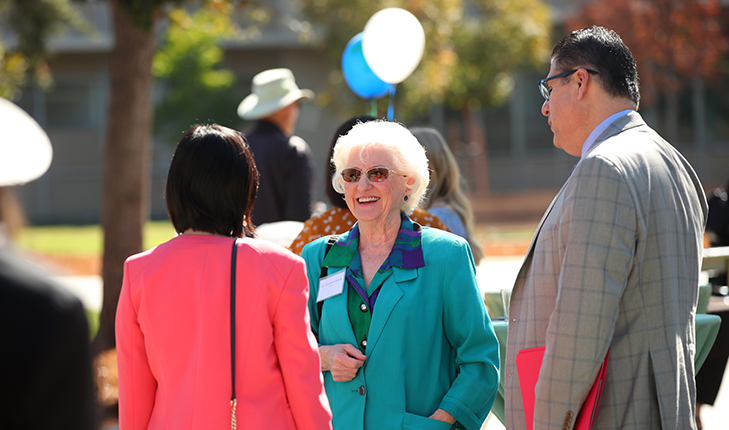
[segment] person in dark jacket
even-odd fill
[[[0,127],[8,132],[0,142],[0,370],[0,428],[6,430],[37,430],[46,429],[69,430],[93,430],[97,429],[96,392],[92,371],[88,324],[83,306],[79,299],[46,276],[17,253],[13,248],[9,232],[13,231],[13,200],[4,198],[14,185],[20,185],[41,176],[48,168],[52,157],[52,150],[47,135],[29,115],[7,100],[0,98]]]
[[[252,83],[252,93],[241,102],[237,112],[240,117],[247,120],[257,120],[252,130],[247,135],[247,140],[254,157],[260,176],[260,182],[257,199],[254,205],[251,218],[255,225],[287,220],[306,221],[311,215],[312,194],[311,196],[313,166],[311,149],[303,139],[293,134],[299,113],[299,102],[303,100],[313,100],[314,94],[311,90],[298,88],[291,70],[283,68],[265,70],[254,77]]]

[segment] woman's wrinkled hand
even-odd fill
[[[439,408],[432,414],[429,418],[445,422],[451,424],[455,423],[456,420],[451,414],[444,410]]]
[[[356,347],[350,344],[338,344],[334,345],[319,346],[322,371],[330,371],[334,381],[341,382],[351,381],[355,376],[367,357]]]

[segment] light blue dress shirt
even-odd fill
[[[631,109],[627,109],[616,113],[612,115],[607,118],[596,127],[591,133],[583,144],[581,154],[581,159],[585,156],[594,142],[607,128],[611,124],[619,118],[629,113],[635,111]]]

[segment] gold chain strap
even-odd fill
[[[236,411],[237,401],[238,400],[234,399],[230,401],[231,407],[231,430],[235,430],[237,429],[236,416]]]

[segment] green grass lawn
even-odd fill
[[[99,322],[100,312],[98,311],[86,309],[86,314],[89,325],[89,329],[90,339],[93,339],[96,335],[99,326]]]
[[[103,232],[100,225],[55,225],[53,226],[30,226],[23,229],[15,240],[19,247],[31,251],[48,255],[63,255],[78,256],[101,255],[103,248]],[[484,243],[505,243],[524,242],[529,243],[536,227],[536,223],[519,223],[511,225],[496,225],[480,224],[476,226],[474,233],[477,241]],[[144,249],[148,249],[175,237],[175,232],[173,226],[169,221],[152,221],[145,224],[144,239]]]
[[[103,250],[103,231],[100,225],[54,225],[52,226],[29,226],[23,229],[15,239],[16,244],[21,248],[32,252],[52,256],[56,255],[73,256],[92,256],[101,255]],[[535,222],[510,225],[492,225],[480,224],[476,226],[475,237],[482,243],[505,243],[524,242],[529,243],[536,226]],[[144,237],[144,249],[148,249],[175,237],[175,232],[170,221],[152,221],[145,224]],[[87,310],[92,338],[98,328],[98,319],[99,315],[98,311]]]
[[[537,222],[521,222],[523,223],[503,224],[476,224],[474,231],[475,239],[482,244],[489,244],[502,243],[506,244],[521,243],[529,243],[534,235],[537,226]]]
[[[103,250],[103,231],[100,225],[54,225],[50,226],[29,226],[23,229],[14,240],[20,248],[46,255],[64,255],[77,256],[101,255]],[[151,221],[146,224],[144,230],[144,249],[148,249],[174,237],[176,232],[169,221]]]

